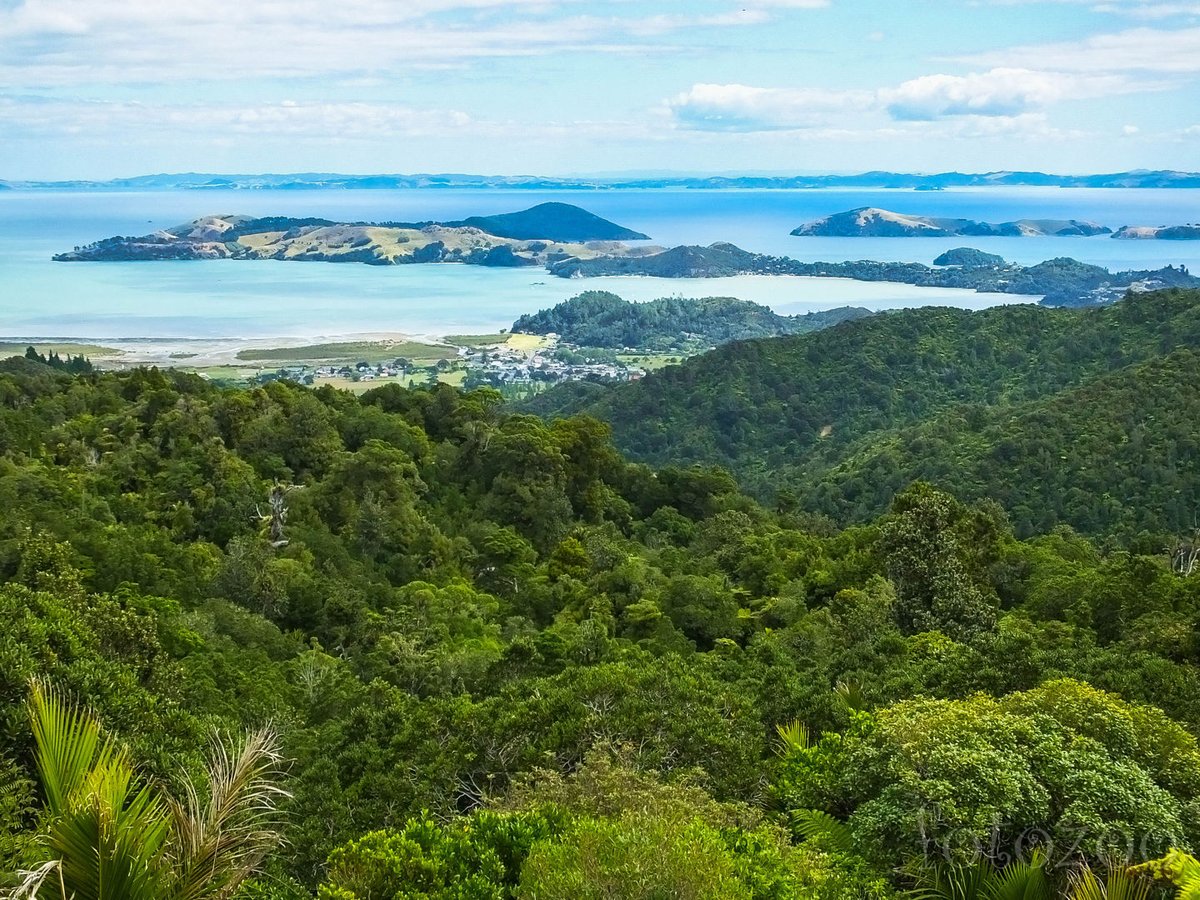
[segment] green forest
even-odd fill
[[[1075,310],[1022,305],[995,307],[979,312],[942,308],[909,309],[838,325],[817,334],[733,343],[632,384],[604,388],[589,384],[568,384],[528,401],[527,408],[550,416],[583,413],[611,422],[616,446],[633,458],[656,465],[694,463],[727,467],[760,500],[829,516],[839,523],[865,522],[886,511],[895,495],[914,480],[927,480],[965,501],[998,500],[1022,537],[1047,533],[1064,524],[1084,533],[1159,547],[1173,533],[1194,528],[1200,511],[1200,470],[1196,469],[1200,331],[1200,290],[1175,290],[1136,294],[1106,308]]]
[[[247,390],[171,370],[92,371],[83,361],[29,356],[0,361],[0,885],[5,897],[287,900],[601,900],[605,898],[1119,899],[1200,896],[1200,576],[1195,532],[1198,293],[1166,292],[1084,312],[1016,306],[977,313],[934,309],[875,316],[811,335],[735,343],[627,386],[548,393],[544,418],[504,406],[497,391],[387,385],[360,394],[277,381]]]
[[[630,348],[664,351],[674,348],[687,351],[703,350],[732,341],[813,332],[847,320],[869,316],[870,311],[860,307],[843,307],[794,316],[782,316],[763,305],[728,297],[712,297],[697,299],[674,297],[634,303],[607,291],[586,291],[549,309],[522,316],[513,323],[511,331],[543,335],[555,333],[563,340],[582,346],[613,349]]]

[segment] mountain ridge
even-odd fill
[[[105,180],[0,180],[0,185],[29,190],[202,190],[227,189],[252,190],[293,190],[494,188],[587,190],[625,188],[752,189],[807,189],[849,187],[868,187],[901,189],[1006,186],[1045,186],[1105,188],[1200,188],[1200,173],[1174,170],[1132,170],[1123,172],[1070,175],[1003,170],[984,173],[902,173],[875,171],[853,174],[739,176],[721,175],[688,175],[653,177],[586,176],[488,175],[458,173],[418,174],[263,173],[259,174],[201,173],[153,174]]]

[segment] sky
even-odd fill
[[[232,0],[186,3],[175,0],[0,0],[0,179],[110,178],[157,172],[450,172],[557,175],[675,172],[679,173],[1038,170],[1062,173],[1108,172],[1139,168],[1200,169],[1200,0],[344,0]]]

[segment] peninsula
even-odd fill
[[[924,287],[962,288],[978,291],[1040,296],[1043,306],[1082,306],[1105,305],[1121,298],[1127,290],[1144,291],[1172,287],[1200,287],[1200,280],[1184,267],[1167,266],[1159,269],[1115,272],[1066,257],[1048,260],[1032,266],[1022,266],[992,254],[980,254],[970,248],[957,248],[938,257],[945,265],[864,260],[840,262],[801,262],[790,258],[756,254],[725,242],[706,246],[682,246],[634,257],[599,255],[589,259],[570,258],[548,264],[551,274],[564,278],[616,275],[644,275],[669,278],[701,278],[753,274],[851,278],[855,280],[904,283]]]
[[[1094,222],[1071,219],[1024,219],[996,224],[960,218],[945,218],[911,215],[873,207],[861,207],[855,209],[827,216],[802,225],[790,233],[795,236],[847,237],[930,237],[969,236],[1091,236],[1111,233],[1111,229]]]

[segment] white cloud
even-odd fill
[[[1139,126],[1127,124],[1122,127],[1122,134],[1126,136],[1132,136],[1138,134],[1140,130]]]
[[[1158,2],[1134,2],[1132,3],[1102,3],[1092,7],[1094,11],[1124,15],[1134,18],[1148,20],[1157,20],[1169,18],[1192,16],[1200,16],[1200,3]]]
[[[1115,33],[1095,35],[1076,42],[1022,46],[958,59],[959,62],[997,67],[1024,68],[1081,73],[1147,73],[1168,75],[1200,73],[1200,27],[1165,29],[1141,27]]]
[[[599,16],[578,0],[357,0],[331,11],[327,0],[253,0],[241,3],[173,3],[160,0],[18,0],[13,6],[0,1],[0,87],[36,89],[57,85],[155,83],[174,80],[213,81],[260,77],[287,78],[326,76],[367,77],[425,68],[440,68],[488,58],[532,56],[560,52],[640,53],[655,49],[647,38],[693,28],[759,24],[769,19],[770,0],[716,15],[647,15],[632,5],[609,4]]]
[[[1112,76],[1081,76],[1019,68],[997,68],[984,72],[965,75],[930,74],[907,81],[895,88],[881,91],[880,98],[894,118],[905,120],[927,120],[956,115],[1015,116],[1066,99],[1080,99],[1128,92],[1133,87],[1123,79]]]
[[[666,104],[676,121],[688,128],[717,131],[760,131],[814,127],[825,123],[835,114],[855,109],[868,109],[873,102],[872,93],[865,91],[830,91],[815,89],[762,88],[736,84],[705,84],[701,83],[678,95]]]
[[[825,90],[813,88],[772,88],[732,84],[697,84],[667,102],[667,108],[677,125],[696,130],[744,132],[809,129],[836,125],[848,117],[874,113],[901,122],[928,122],[941,119],[976,119],[975,131],[981,131],[983,119],[1007,120],[997,127],[1028,127],[1045,107],[1064,100],[1107,96],[1158,87],[1119,76],[1091,75],[1002,68],[966,75],[931,74],[906,81],[897,86],[875,90]]]

